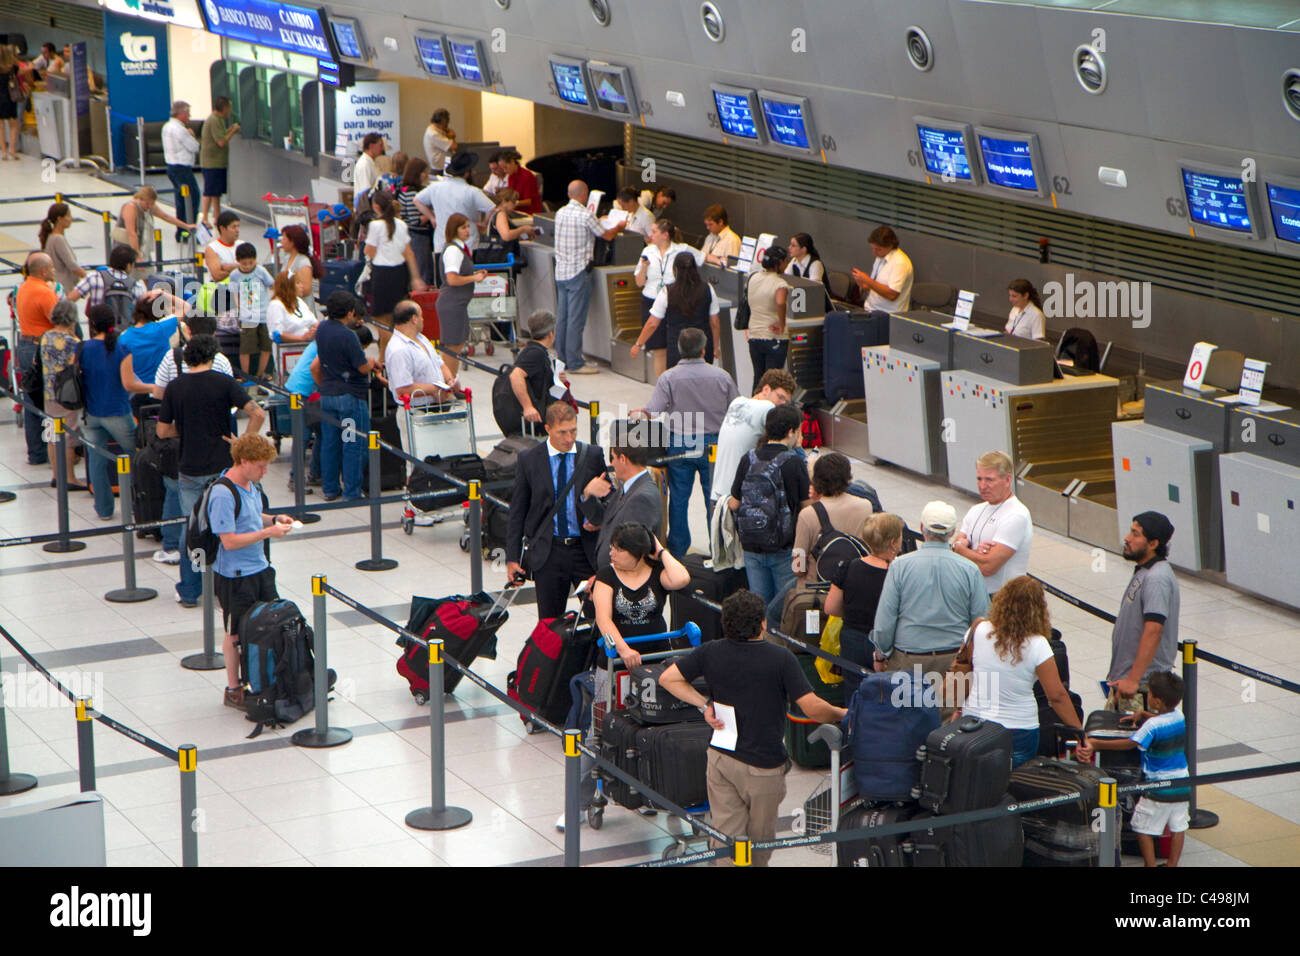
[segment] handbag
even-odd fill
[[[84,387],[79,362],[82,345],[78,344],[72,364],[61,370],[53,376],[51,384],[54,401],[70,411],[81,410],[85,404]]]
[[[943,707],[961,708],[968,698],[973,674],[973,643],[974,633],[978,626],[988,619],[978,616],[972,623],[956,655],[944,675],[943,690]]]
[[[751,315],[751,311],[748,299],[748,282],[746,282],[744,288],[745,293],[733,316],[733,328],[737,331],[744,331],[748,329]]]

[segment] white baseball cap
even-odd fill
[[[928,503],[924,508],[921,514],[921,522],[924,529],[937,534],[946,534],[955,528],[957,520],[956,512],[952,505],[940,500],[935,500]]]

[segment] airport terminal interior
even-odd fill
[[[92,74],[89,87],[51,69],[32,93],[18,155],[0,171],[0,294],[9,296],[55,195],[74,201],[66,241],[87,270],[106,263],[112,220],[141,185],[157,188],[159,210],[179,215],[158,132],[177,99],[188,102],[195,132],[223,96],[244,128],[230,143],[227,207],[271,274],[286,265],[273,236],[301,221],[326,261],[362,255],[346,238],[361,136],[383,135],[382,173],[397,151],[424,158],[431,114],[444,109],[473,184],[487,186],[492,154],[516,149],[539,180],[541,210],[511,220],[541,229],[517,250],[521,265],[477,284],[461,420],[473,452],[486,457],[504,437],[491,407],[496,368],[511,361],[534,309],[556,310],[556,217],[571,179],[589,184],[604,228],[629,217],[610,201],[626,187],[698,249],[722,216],[739,240],[724,261],[699,267],[722,304],[716,363],[752,394],[752,351],[731,321],[760,253],[806,233],[821,253],[826,282],[789,277],[787,368],[820,438],[914,530],[927,503],[941,498],[962,514],[979,502],[975,459],[999,449],[1014,462],[1013,491],[1034,517],[1028,571],[1071,600],[1049,593],[1050,620],[1068,646],[1070,685],[1087,715],[1103,708],[1112,624],[1135,570],[1120,552],[1133,515],[1160,510],[1175,526],[1169,554],[1181,596],[1178,637],[1238,667],[1197,663],[1195,772],[1203,775],[1300,761],[1300,377],[1300,3],[1266,2],[751,2],[747,0],[476,0],[299,6],[262,0],[41,3],[42,20],[0,0],[0,31],[28,64],[47,40]],[[30,465],[21,418],[5,396],[0,428],[0,600],[0,627],[49,672],[84,689],[97,712],[167,748],[196,745],[198,862],[203,866],[563,866],[564,741],[530,731],[513,708],[468,680],[444,698],[446,804],[471,812],[468,825],[439,832],[408,827],[407,814],[431,803],[429,711],[398,672],[396,634],[334,597],[326,598],[328,664],[338,675],[327,718],[353,739],[328,749],[293,744],[315,715],[262,731],[222,699],[226,672],[182,667],[203,645],[203,608],[179,603],[176,566],[155,562],[156,541],[131,538],[135,583],[158,594],[133,604],[105,599],[126,580],[121,533],[84,537],[84,549],[59,553],[22,540],[62,530],[51,465]],[[270,546],[278,591],[313,618],[313,577],[402,626],[413,599],[467,594],[473,585],[459,504],[413,524],[404,501],[387,502],[376,535],[369,506],[329,510]],[[651,356],[629,354],[643,322],[635,272],[646,240],[629,231],[596,247],[583,352],[594,373],[569,377],[582,441],[648,403],[659,373]],[[47,825],[82,792],[76,710],[1,639],[6,773],[34,775],[39,786],[0,798],[0,833]],[[180,773],[174,761],[99,722],[94,725],[95,792],[102,798],[102,846],[81,849],[111,867],[183,865]],[[1219,822],[1189,830],[1180,867],[1280,866],[1300,864],[1300,777],[1293,772],[1199,787],[1196,804]],[[582,866],[627,866],[704,848],[687,821],[608,805],[598,827],[579,827]],[[472,670],[502,692],[538,618],[531,584],[510,609],[494,660],[479,657]],[[804,834],[831,783],[827,767],[793,765],[778,815],[777,838]],[[886,225],[915,270],[906,309],[870,292],[890,244],[872,251]],[[1013,279],[1041,292],[1046,324],[1039,338],[1004,334]],[[159,272],[193,278],[196,245],[158,217]],[[293,506],[292,435],[284,435],[262,484],[273,508]],[[71,536],[108,527],[85,490],[66,492]],[[777,850],[772,867],[836,866],[824,844]],[[710,553],[704,497],[697,483],[689,503],[691,552]],[[508,579],[500,550],[484,558],[482,584],[495,595]],[[13,350],[22,336],[14,312],[0,330]],[[359,570],[376,549],[396,567]],[[1190,68],[1212,49],[1222,68]]]

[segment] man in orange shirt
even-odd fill
[[[50,283],[54,280],[54,264],[49,255],[38,252],[29,256],[25,269],[27,277],[17,290],[15,309],[19,320],[20,332],[17,353],[19,375],[26,375],[36,360],[41,336],[51,329],[50,315],[59,298]],[[40,465],[48,463],[47,445],[42,441],[42,417],[25,408],[23,413],[28,465]]]

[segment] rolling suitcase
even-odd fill
[[[988,821],[914,832],[910,836],[911,865],[918,868],[939,867],[1016,867],[1021,865],[1024,853],[1024,836],[1019,815],[1008,814]],[[1015,801],[1008,795],[993,804],[1004,808],[1013,805]],[[920,819],[927,814],[921,814],[912,819]]]
[[[521,589],[514,588],[503,591],[494,602],[485,591],[473,596],[456,595],[439,600],[413,596],[407,630],[427,639],[435,637],[444,641],[444,656],[468,668],[478,656],[496,659],[496,633],[508,618],[508,606]],[[407,680],[413,697],[420,703],[428,701],[428,649],[400,635],[397,642],[404,652],[397,662],[397,672]],[[451,693],[460,681],[462,674],[449,664],[444,663],[444,693]]]
[[[917,759],[917,750],[940,724],[940,710],[934,706],[925,706],[923,688],[914,685],[909,671],[872,673],[865,678],[850,700],[844,729],[848,747],[853,756],[855,777],[859,794],[864,800],[887,802],[912,800],[922,767]]]
[[[714,730],[701,720],[644,727],[636,734],[636,746],[639,756],[639,778],[650,788],[684,809],[689,809],[707,801],[707,752]]]
[[[828,745],[821,741],[813,743],[808,740],[810,734],[819,727],[820,723],[805,716],[796,705],[786,714],[785,744],[790,757],[798,766],[810,769],[825,769],[831,767],[831,754]],[[797,659],[815,694],[834,706],[844,706],[844,687],[842,683],[828,684],[823,681],[816,667],[816,656],[802,653]]]
[[[573,677],[593,666],[596,648],[596,634],[590,623],[581,623],[577,612],[570,612],[561,618],[545,618],[538,622],[519,655],[515,670],[508,675],[507,686],[509,696],[542,719],[554,724],[562,723],[570,709],[572,697],[569,684]],[[522,720],[527,724],[529,719],[520,714]]]
[[[355,285],[366,263],[361,259],[334,259],[323,262],[324,273],[319,283],[318,301],[324,303],[332,292],[341,289],[355,295]]]
[[[440,324],[436,304],[440,291],[436,289],[429,289],[423,292],[412,292],[409,298],[421,307],[423,324],[422,331],[426,338],[431,342],[436,343],[440,342]]]
[[[148,446],[135,453],[132,466],[132,514],[135,522],[140,523],[162,520],[165,495],[160,451],[155,447]],[[137,538],[152,538],[157,541],[162,541],[162,533],[159,526],[147,529],[139,529],[136,533]]]
[[[1013,750],[1012,733],[1000,724],[969,716],[942,726],[931,733],[916,755],[922,766],[917,797],[922,808],[943,814],[983,809],[996,805],[1007,791]]]
[[[659,685],[659,677],[673,664],[671,660],[633,666],[629,673],[629,691],[626,702],[626,709],[629,715],[646,725],[678,723],[684,721],[703,720],[703,713],[696,707],[680,700]],[[701,676],[692,685],[707,698],[709,694],[707,682]],[[643,645],[641,651],[646,652]]]
[[[1024,865],[1051,867],[1098,867],[1099,834],[1092,830],[1093,812],[1099,805],[1099,782],[1106,773],[1093,766],[1051,758],[1035,757],[1015,769],[1010,776],[1009,792],[1019,802],[1068,794],[1076,796],[1076,801],[1021,815],[1024,835]]]
[[[846,840],[838,844],[837,867],[905,867],[911,864],[910,855],[907,851],[912,834],[897,834],[876,839]],[[911,820],[916,811],[914,806],[893,804],[884,806],[861,806],[846,813],[840,821],[839,830],[847,831],[871,827],[880,827]]]
[[[1038,754],[1042,756],[1056,757],[1060,755],[1058,743],[1058,731],[1064,732],[1066,727],[1047,699],[1040,682],[1035,681],[1033,688],[1038,710],[1040,731]],[[1079,695],[1069,691],[1070,679],[1068,652],[1059,630],[1053,627],[1049,642],[1052,649],[1061,681],[1066,689],[1078,717],[1082,720],[1083,716],[1082,700]]]
[[[485,469],[489,481],[498,481],[513,480],[517,465],[517,459],[519,454],[539,444],[539,439],[527,436],[514,436],[501,439],[484,460]]]
[[[823,389],[827,400],[832,403],[843,399],[854,400],[865,398],[865,391],[862,370],[862,348],[887,345],[889,341],[889,316],[884,313],[864,313],[831,312],[826,315],[824,322],[823,353]]]
[[[371,430],[379,433],[382,441],[396,448],[403,448],[398,420],[397,407],[387,387],[372,378],[370,391]],[[406,484],[406,460],[381,448],[380,453],[380,490],[402,489]],[[368,494],[369,484],[364,487]]]
[[[608,711],[604,716],[600,733],[599,753],[601,757],[635,778],[640,779],[639,753],[636,736],[645,728],[638,722],[624,713],[617,711]],[[610,775],[603,778],[602,792],[617,805],[630,809],[638,809],[646,804],[640,792],[617,778]]]
[[[700,628],[702,641],[716,640],[722,636],[720,613],[700,603],[692,597],[698,589],[706,599],[720,603],[730,594],[747,587],[747,577],[743,568],[715,571],[709,555],[690,553],[681,561],[691,575],[691,582],[685,589],[669,592],[670,628],[678,629],[688,621],[694,621]]]
[[[420,511],[431,511],[460,504],[465,500],[466,492],[442,476],[413,465],[407,484],[412,506]],[[450,477],[464,481],[475,480],[484,481],[486,473],[482,459],[476,454],[457,454],[444,457],[434,455],[426,456],[424,461]]]

